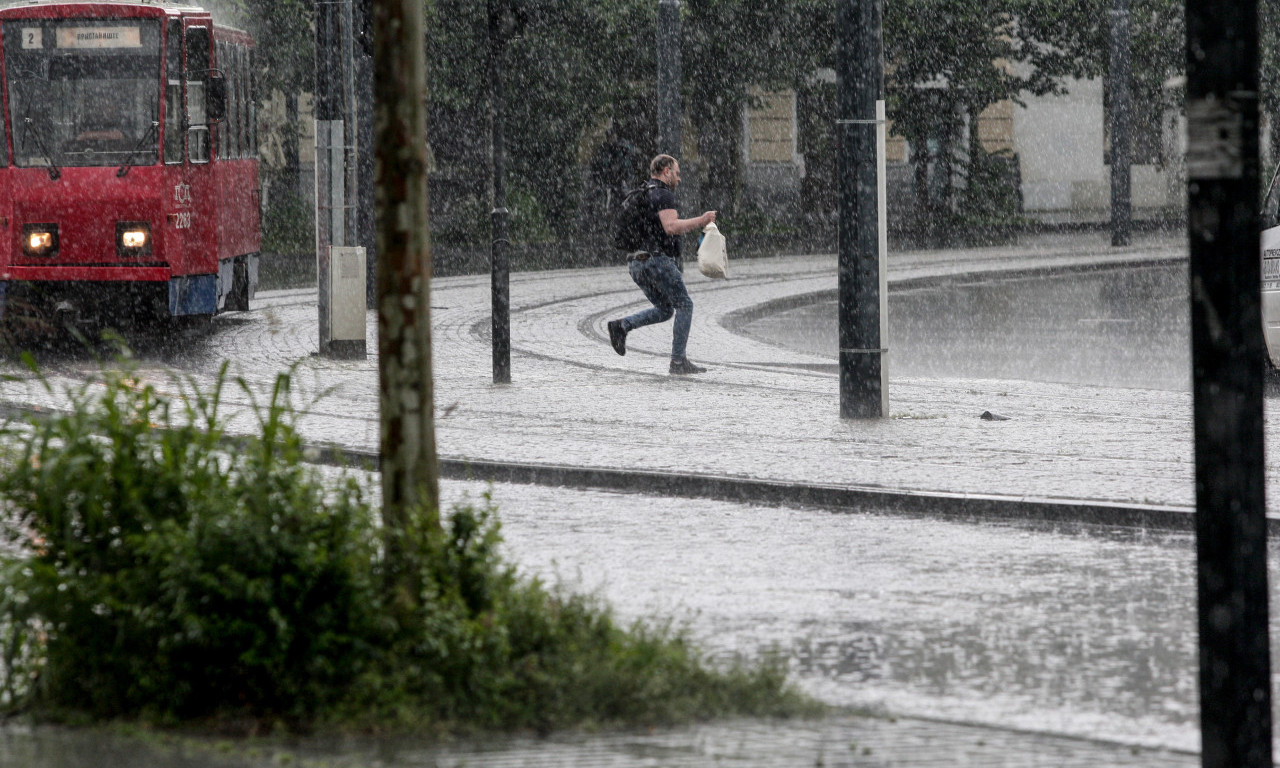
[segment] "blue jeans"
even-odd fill
[[[691,325],[693,305],[685,286],[681,273],[672,259],[664,254],[654,254],[644,261],[636,260],[629,261],[629,272],[633,280],[654,306],[648,309],[627,317],[621,321],[624,329],[628,331],[648,325],[663,322],[675,316],[672,345],[672,359],[684,359],[686,352],[686,347]]]

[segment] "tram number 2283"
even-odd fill
[[[190,229],[192,225],[192,212],[188,211],[181,211],[183,212],[171,213],[168,217],[176,229]]]

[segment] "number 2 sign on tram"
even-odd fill
[[[103,320],[206,315],[247,308],[256,287],[260,242],[258,145],[253,101],[254,41],[245,33],[216,24],[210,13],[200,8],[121,2],[95,4],[38,2],[0,9],[0,66],[8,99],[3,115],[5,136],[0,149],[0,312],[39,311],[66,305]]]

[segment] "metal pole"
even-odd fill
[[[344,246],[360,246],[358,235],[358,201],[357,192],[358,182],[357,125],[356,114],[354,43],[354,15],[351,0],[342,0],[341,9],[342,100],[344,127],[343,141],[344,197],[343,223],[344,235]]]
[[[1114,0],[1111,12],[1110,93],[1111,162],[1111,214],[1112,246],[1129,246],[1131,237],[1131,134],[1132,112],[1130,50],[1131,44],[1129,0]]]
[[[880,0],[842,0],[839,8],[837,61],[839,233],[838,286],[839,316],[840,411],[842,418],[872,418],[885,416],[886,391],[883,365],[885,352],[881,329],[881,293],[877,142],[877,104],[883,97],[883,66]]]
[[[679,157],[681,153],[682,139],[682,113],[681,12],[679,0],[660,0],[658,7],[657,36],[658,118],[657,152]]]
[[[373,45],[371,25],[372,12],[370,0],[358,0],[356,11],[355,87],[357,99],[356,120],[358,125],[356,147],[358,177],[356,194],[358,201],[357,242],[366,248],[366,307],[373,310],[377,305],[377,261],[374,194],[373,127]]]
[[[336,2],[318,2],[316,8],[315,38],[315,132],[316,226],[318,293],[319,351],[323,355],[330,354],[332,341],[330,295],[332,269],[329,246],[343,246],[343,165],[341,152],[343,129],[343,103],[340,48],[341,38],[340,11]]]
[[[494,383],[509,383],[511,379],[510,357],[509,284],[510,262],[509,221],[510,215],[506,205],[505,172],[506,158],[504,124],[505,107],[501,60],[506,46],[502,3],[497,0],[488,0],[489,22],[489,61],[492,98],[491,106],[493,182],[494,206],[491,215],[491,303],[492,325],[492,362]]]
[[[1208,768],[1259,768],[1272,766],[1272,742],[1263,443],[1263,342],[1260,306],[1258,92],[1258,37],[1256,0],[1190,0],[1187,4],[1187,82],[1189,231],[1195,460],[1202,765]]]

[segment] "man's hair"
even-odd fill
[[[656,177],[662,174],[668,168],[676,164],[677,160],[673,157],[665,154],[661,154],[652,159],[649,167],[650,177]]]

